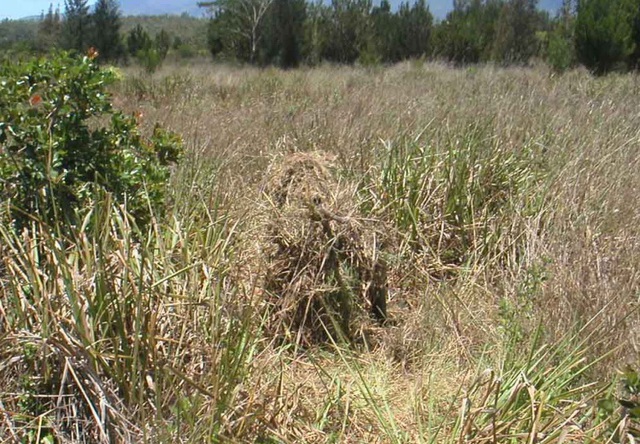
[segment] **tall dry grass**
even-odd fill
[[[41,247],[27,247],[41,227],[19,237],[3,231],[5,250],[0,308],[3,380],[3,437],[55,434],[58,439],[79,439],[84,426],[96,440],[116,439],[161,442],[599,442],[621,437],[618,414],[600,410],[599,401],[615,394],[615,370],[629,362],[638,365],[640,276],[640,154],[640,94],[636,75],[594,78],[579,69],[558,77],[543,69],[453,68],[434,64],[407,63],[385,68],[325,67],[287,71],[210,66],[167,68],[152,77],[129,71],[114,92],[116,106],[142,114],[149,131],[156,121],[184,135],[188,156],[174,173],[170,215],[154,222],[151,232],[131,238],[125,211],[98,204],[95,217],[104,224],[99,236],[77,239],[65,247],[44,235]],[[369,331],[368,342],[350,347],[338,344],[302,349],[269,338],[260,278],[265,266],[261,248],[265,178],[271,164],[292,152],[321,151],[335,156],[338,177],[359,189],[360,209],[389,233],[389,325]],[[66,376],[43,388],[40,379],[20,380],[19,375],[63,371]],[[92,424],[79,425],[68,417],[74,412]],[[31,412],[18,417],[8,405]],[[53,405],[44,394],[56,395]]]

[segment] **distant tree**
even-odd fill
[[[304,25],[306,18],[306,0],[274,0],[265,20],[264,36],[261,47],[261,64],[275,64],[285,68],[297,66],[301,62],[304,33]]]
[[[59,8],[54,11],[52,3],[50,5],[47,14],[42,16],[38,29],[38,45],[41,49],[46,50],[53,48],[59,44],[62,24]]]
[[[135,57],[142,50],[147,49],[151,47],[152,43],[151,39],[148,34],[140,24],[137,24],[129,33],[126,40],[127,44],[127,49],[130,55]]]
[[[177,50],[178,49],[184,44],[182,38],[179,36],[175,36],[172,43],[172,48]]]
[[[326,49],[329,45],[331,26],[331,10],[320,1],[308,4],[307,9],[306,19],[304,24],[303,57],[308,64],[315,65],[321,62],[325,57]]]
[[[436,57],[445,59],[459,64],[476,63],[490,60],[497,24],[504,2],[500,0],[454,0],[454,8],[437,28],[434,36],[433,53]]]
[[[88,48],[91,35],[91,20],[89,12],[88,0],[65,0],[65,9],[61,32],[62,44],[65,49],[74,50],[83,52]]]
[[[328,37],[325,42],[323,58],[331,61],[343,63],[352,63],[359,59],[360,53],[368,48],[373,24],[371,18],[372,7],[371,0],[333,0],[330,9],[329,20],[327,28]]]
[[[537,47],[536,33],[538,23],[537,0],[508,0],[503,6],[496,27],[495,38],[493,44],[492,59],[503,64],[509,64],[516,63],[518,64],[527,63],[532,56],[536,53]]]
[[[635,11],[635,14],[632,14],[632,19],[631,24],[632,28],[631,33],[631,37],[634,44],[634,48],[629,57],[629,67],[636,70],[640,69],[640,0],[634,0],[633,10]]]
[[[171,46],[171,37],[166,30],[162,29],[155,37],[154,45],[161,59],[164,60],[166,57]]]
[[[11,60],[15,54],[22,54],[41,50],[44,48],[39,48],[37,44],[39,23],[36,21],[28,20],[13,20],[5,19],[0,21],[0,62],[4,60]]]
[[[581,0],[578,5],[578,10],[575,27],[575,42],[577,56],[580,62],[593,72],[600,75],[615,69],[625,68],[629,57],[633,54],[635,47],[633,39],[633,22],[638,13],[637,6],[635,0]]]
[[[382,0],[379,6],[374,7],[371,14],[373,23],[372,40],[372,49],[382,62],[396,62],[402,59],[403,53],[400,42],[401,36],[400,22],[397,14],[391,13],[391,5],[389,0]]]
[[[120,34],[121,20],[117,0],[97,0],[92,18],[93,26],[93,35],[91,43],[99,52],[100,60],[113,61],[120,59],[125,55],[125,48]]]
[[[425,0],[416,0],[411,8],[408,3],[401,3],[398,13],[398,24],[399,34],[397,43],[400,47],[401,54],[401,58],[416,58],[425,55],[429,52],[429,48],[433,21],[433,17],[426,4]]]
[[[165,29],[160,29],[153,40],[149,35],[139,22],[129,32],[126,39],[127,52],[138,61],[147,72],[152,73],[156,71],[163,63],[173,42],[170,34]],[[182,46],[182,42],[178,39],[178,44]]]
[[[218,11],[214,13],[214,16],[210,18],[209,24],[207,30],[207,42],[210,53],[213,57],[217,57],[226,51],[239,59],[244,60],[248,59],[248,50],[238,50],[239,43],[235,38],[225,31],[227,25],[227,21],[230,20],[226,14]]]
[[[256,61],[259,46],[263,36],[264,20],[273,0],[217,0],[210,2],[198,2],[198,6],[208,9],[212,17],[209,41],[214,47],[211,53],[216,53],[219,46],[233,46],[238,57],[252,63]],[[238,49],[245,49],[245,55]]]
[[[556,21],[554,27],[549,36],[546,54],[546,60],[551,68],[558,72],[562,72],[568,69],[574,65],[576,61],[574,41],[575,14],[574,0],[563,0],[563,4]]]

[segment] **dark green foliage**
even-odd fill
[[[226,49],[227,51],[231,50],[231,45],[227,46],[225,37],[224,26],[225,28],[224,18],[219,17],[215,17],[210,20],[207,30],[207,41],[211,55],[215,58],[222,53]]]
[[[371,25],[370,16],[372,8],[372,4],[370,0],[333,0],[330,11],[330,20],[327,28],[329,39],[323,51],[327,60],[343,63],[352,63],[359,59],[361,51],[366,51],[371,30]]]
[[[632,438],[636,438],[640,437],[640,372],[637,366],[627,365],[619,371],[618,383],[612,386],[613,390],[609,390],[604,397],[599,400],[597,404],[597,415],[608,422],[608,431],[613,437],[615,442],[626,442],[625,435],[629,438],[629,442],[634,442]]]
[[[632,27],[634,19],[638,13],[638,8],[635,0],[583,0],[579,3],[575,29],[575,43],[578,60],[596,74],[603,74],[616,69],[624,68],[628,59],[634,52],[635,44],[632,38]]]
[[[189,52],[195,54],[200,53],[204,54],[208,50],[207,39],[207,27],[209,22],[206,18],[198,17],[194,17],[185,14],[178,16],[174,15],[154,16],[128,16],[122,17],[122,32],[126,37],[138,24],[146,31],[149,36],[156,36],[164,30],[172,37],[172,49]]]
[[[128,53],[136,59],[144,68],[149,73],[153,73],[158,69],[165,59],[171,47],[171,37],[168,32],[162,29],[158,32],[153,40],[141,25],[139,24],[130,30],[127,39],[127,43]]]
[[[433,19],[425,0],[418,0],[410,7],[409,3],[401,3],[398,13],[398,40],[396,44],[400,47],[400,59],[415,58],[420,57],[427,54],[429,50],[431,31]]]
[[[52,3],[50,5],[47,14],[42,17],[38,27],[38,36],[37,34],[38,47],[42,50],[48,50],[56,47],[59,43],[61,37],[62,21],[60,15],[59,8],[54,11]]]
[[[285,68],[295,67],[301,63],[302,54],[304,23],[306,19],[306,2],[302,0],[274,0],[265,20],[264,40],[260,57],[263,64],[273,63]]]
[[[527,63],[530,58],[536,53],[537,46],[536,42],[537,18],[537,0],[509,0],[502,6],[499,18],[496,25],[496,30],[493,48],[493,60],[506,64],[514,63],[519,64]]]
[[[379,60],[390,62],[395,62],[402,59],[402,49],[398,43],[401,37],[406,34],[401,31],[398,15],[391,12],[391,6],[388,0],[382,0],[380,4],[372,9],[371,17],[373,24],[373,32],[371,44],[371,49]]]
[[[126,56],[125,46],[120,32],[121,26],[121,21],[120,14],[116,0],[98,0],[95,5],[94,13],[90,15],[91,23],[91,34],[89,38],[89,46],[93,47],[99,52],[99,60],[110,62],[121,60]]]
[[[91,41],[92,45],[97,49],[100,55],[100,60],[111,61],[116,61],[124,57],[125,53],[125,49],[120,32],[121,25],[120,14],[116,0],[97,0],[92,18],[94,33]]]
[[[182,145],[176,136],[157,128],[148,140],[138,133],[136,119],[113,109],[105,87],[115,80],[114,72],[100,69],[89,56],[78,59],[63,53],[50,58],[21,63],[4,63],[0,82],[4,85],[0,92],[0,145],[0,201],[5,202],[8,216],[18,230],[27,225],[32,217],[50,223],[62,221],[77,225],[81,220],[82,212],[87,210],[96,191],[101,190],[110,193],[116,201],[126,205],[139,224],[145,224],[150,218],[150,210],[160,210],[164,203],[164,189],[169,176],[169,165],[179,159]]]
[[[96,33],[95,28],[96,12],[92,6],[87,12],[85,18],[89,21],[83,34],[82,53],[91,46],[99,47],[100,61],[119,62],[126,61],[128,55],[136,58],[137,50],[130,54],[127,42],[130,33],[139,25],[148,35],[151,40],[164,30],[172,39],[172,46],[180,57],[192,57],[206,53],[208,48],[206,34],[208,20],[185,15],[145,16],[119,16],[121,46],[112,49],[107,45],[102,45],[95,39],[103,37],[104,33]],[[76,49],[69,45],[69,37],[64,29],[70,23],[66,23],[64,11],[60,11],[53,5],[44,11],[39,20],[0,20],[0,58],[12,58],[48,52],[60,48]],[[121,53],[121,57],[110,57],[106,59],[114,50]],[[117,0],[110,0],[113,6],[117,6]],[[179,45],[173,45],[176,37],[179,41]],[[71,35],[75,41],[76,34],[74,31]]]
[[[448,14],[446,20],[439,26],[434,47],[434,55],[459,64],[476,63],[490,60],[496,32],[497,23],[503,4],[500,0],[459,0],[454,3],[454,10]]]
[[[155,40],[155,46],[161,59],[164,60],[166,57],[171,46],[171,37],[168,32],[163,29],[156,35]]]
[[[547,45],[546,50],[544,55],[547,62],[552,69],[557,72],[563,72],[575,65],[576,59],[574,40],[575,17],[573,13],[573,0],[564,0],[562,8],[559,15],[553,24],[553,28],[548,32]]]
[[[324,50],[330,37],[327,32],[330,21],[330,10],[325,6],[320,3],[310,3],[307,9],[307,19],[304,28],[304,44],[303,53],[307,63],[315,65],[321,62],[324,57]]]
[[[62,47],[69,50],[74,50],[80,52],[84,52],[89,46],[92,31],[91,26],[92,25],[89,13],[88,0],[65,0],[65,6],[64,19],[62,25]]]
[[[232,58],[244,62],[248,62],[252,60],[251,45],[251,37],[243,29],[242,20],[231,10],[220,8],[214,9],[211,7],[212,14],[207,31],[207,39],[210,53],[214,57],[221,57]]]
[[[546,57],[548,63],[553,70],[557,72],[563,72],[573,66],[575,61],[575,55],[573,43],[571,37],[566,35],[561,29],[556,29],[551,34],[549,38]]]
[[[573,37],[573,26],[568,28],[560,23],[549,35],[546,52],[546,61],[553,70],[557,72],[563,72],[575,65],[576,58]]]
[[[635,14],[633,15],[632,22],[631,37],[634,44],[634,48],[629,57],[629,67],[636,70],[640,69],[640,1],[634,0],[634,6]]]
[[[185,16],[119,18],[116,0],[98,0],[94,14],[89,15],[88,0],[65,0],[65,20],[52,7],[30,34],[25,26],[12,27],[10,22],[0,22],[0,49],[8,47],[24,52],[48,51],[58,46],[79,51],[95,45],[102,60],[117,61],[123,57],[123,40],[127,51],[151,73],[162,64],[171,50],[180,58],[193,57],[207,50],[216,58],[260,65],[275,65],[288,68],[304,64],[314,65],[322,62],[375,64],[430,57],[460,64],[495,62],[503,65],[524,64],[537,57],[545,60],[556,71],[561,72],[580,62],[599,75],[614,69],[637,68],[640,64],[640,0],[565,0],[556,19],[537,9],[538,0],[454,0],[453,9],[442,22],[435,23],[426,0],[402,1],[394,11],[389,0],[333,0],[329,3],[306,0],[220,0],[197,3],[209,12],[209,21]],[[16,37],[14,31],[25,32]]]
[[[9,56],[12,51],[17,49],[22,50],[31,51],[35,50],[36,43],[39,25],[38,23],[30,20],[5,20],[0,21],[0,56]]]
[[[199,2],[198,6],[206,8],[211,15],[211,19],[208,36],[212,54],[216,55],[221,52],[232,54],[239,60],[252,63],[257,62],[259,51],[263,38],[266,17],[274,0],[217,0],[212,2]]]
[[[139,23],[130,31],[127,37],[127,48],[130,55],[135,56],[142,50],[146,49],[151,47],[151,39],[148,34]]]

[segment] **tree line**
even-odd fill
[[[198,3],[210,13],[208,32],[209,49],[214,56],[230,58],[253,64],[293,67],[303,63],[312,64],[324,61],[343,63],[391,63],[419,57],[443,60],[457,64],[490,62],[503,65],[528,64],[534,58],[546,60],[555,70],[563,70],[580,63],[597,74],[623,69],[634,69],[640,66],[640,0],[564,0],[560,11],[553,17],[547,12],[538,10],[538,0],[453,0],[453,10],[441,21],[435,21],[425,0],[417,0],[413,3],[403,2],[393,11],[388,0],[375,4],[370,0],[332,0],[328,2],[308,2],[304,0],[216,0]]]
[[[545,60],[559,72],[581,63],[596,74],[640,68],[640,0],[564,0],[560,11],[553,16],[538,9],[538,0],[454,0],[453,8],[442,21],[435,20],[425,0],[402,1],[395,10],[387,0],[374,4],[372,0],[262,0],[216,0],[197,3],[210,15],[206,29],[208,50],[214,58],[258,65],[274,65],[287,68],[324,62],[369,64],[390,63],[419,58],[443,60],[458,65],[489,62],[504,65],[525,65],[536,59]],[[86,0],[65,0],[63,13],[50,7],[39,23],[38,40],[45,46],[84,51],[91,46],[99,51],[102,60],[115,62],[136,59],[152,70],[164,59],[171,48],[185,47],[185,43],[163,29],[152,36],[139,24],[126,34],[121,30],[122,19],[117,0],[97,0],[91,11]]]
[[[88,0],[65,0],[63,13],[58,9],[54,10],[51,4],[48,12],[41,17],[37,35],[40,50],[57,48],[85,53],[90,46],[96,49],[102,62],[125,62],[133,58],[142,63],[148,70],[152,71],[159,66],[166,57],[171,47],[178,49],[184,44],[178,37],[173,38],[163,28],[152,37],[139,23],[125,35],[122,31],[122,19],[118,0],[97,0],[92,10],[88,4]]]

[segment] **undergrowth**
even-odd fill
[[[150,137],[158,123],[183,135],[185,154],[179,166],[162,165],[165,195],[139,192],[134,208],[123,193],[102,186],[83,194],[71,217],[29,215],[15,224],[17,202],[10,185],[4,188],[0,248],[0,439],[16,442],[370,442],[374,443],[633,442],[638,433],[638,257],[640,242],[638,205],[637,106],[633,77],[593,78],[580,70],[553,77],[540,70],[479,68],[473,72],[426,64],[404,64],[377,70],[328,66],[287,72],[219,67],[215,70],[168,68],[146,79],[127,72],[110,90],[119,118],[137,132],[127,143]],[[321,295],[335,291],[321,273],[332,252],[349,258],[345,245],[357,246],[358,260],[374,258],[385,261],[386,319],[377,325],[365,313],[352,316],[353,339],[332,335],[329,323],[319,344],[276,333],[270,322],[286,315],[277,299],[286,295]],[[305,183],[306,190],[319,190],[321,201],[293,186],[303,199],[291,212],[264,189],[274,162],[307,158],[310,152],[336,160],[331,184]],[[277,291],[268,285],[270,256],[262,239],[278,234],[282,244],[293,231],[298,258],[314,258],[304,264],[289,256]],[[376,269],[370,266],[368,279],[357,280],[346,258],[339,268],[351,295],[366,294]],[[53,96],[49,112],[28,103],[35,91],[20,92],[25,117],[48,119],[57,106]],[[56,145],[34,129],[26,144],[44,160]],[[45,168],[37,196],[49,196],[57,176]],[[1,148],[22,155],[19,138],[7,135]],[[102,120],[98,118],[83,126],[86,135]]]

